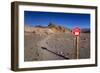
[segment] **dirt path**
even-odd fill
[[[56,56],[52,53],[50,54],[51,53],[46,53],[46,55],[47,56],[49,57],[44,57],[46,56],[45,55],[44,56],[45,52],[49,52],[47,51],[42,51],[44,50],[40,48],[43,47],[44,47],[51,51],[56,53],[57,54],[61,55],[67,58],[71,58],[69,59],[75,58],[75,48],[74,50],[75,44],[74,45],[75,40],[74,42],[74,36],[73,36],[69,33],[64,34],[66,33],[56,33],[51,35],[50,35],[44,39],[40,41],[39,46],[41,47],[38,47],[42,50],[40,50],[42,58],[45,59],[55,59],[53,60],[59,59],[63,59],[65,58],[60,58],[62,57],[56,55]],[[52,56],[49,55],[53,54]]]

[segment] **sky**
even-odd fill
[[[67,13],[53,12],[46,12],[32,11],[24,11],[24,24],[27,25],[34,26],[39,25],[46,26],[51,22],[55,24],[63,26],[69,28],[79,27],[82,28],[90,28],[90,14],[86,14],[72,13]]]

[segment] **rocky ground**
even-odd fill
[[[90,58],[90,33],[81,33],[80,36],[80,59],[83,59]]]
[[[70,33],[55,33],[47,35],[42,34],[30,33],[25,33],[24,38],[25,41],[24,46],[25,44],[24,48],[25,46],[24,55],[24,60],[27,61],[34,61],[49,60],[55,60],[70,59],[75,59],[76,57],[75,41],[75,37]],[[89,58],[90,56],[90,34],[88,33],[81,33],[80,38],[80,57],[78,58],[82,59]],[[47,48],[45,49],[42,48]]]

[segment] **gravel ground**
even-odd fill
[[[70,33],[55,33],[47,35],[38,34],[32,33],[25,33],[24,36],[24,43],[25,41],[24,45],[25,49],[24,50],[24,61],[35,61],[50,60],[61,60],[66,59],[64,58],[65,56],[67,58],[70,59],[76,59],[76,55],[75,42],[75,37]],[[81,33],[80,38],[80,59],[82,59],[89,58],[90,56],[90,34],[88,33]],[[42,49],[42,47],[46,48],[47,49]],[[55,53],[52,53],[53,51]],[[49,49],[50,51],[48,51]],[[52,52],[50,52],[51,50]],[[60,54],[61,56],[59,56]],[[63,56],[64,56],[64,57],[61,57]]]
[[[81,33],[80,36],[80,59],[85,59],[90,58],[90,33]]]

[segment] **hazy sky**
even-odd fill
[[[65,13],[51,12],[43,12],[29,11],[24,11],[24,24],[26,25],[30,25],[34,26],[37,25],[41,25],[46,26],[51,22],[55,24],[61,25],[69,28],[79,27],[82,28],[89,28],[90,26],[90,14],[81,14],[77,13],[79,14],[73,13]]]

